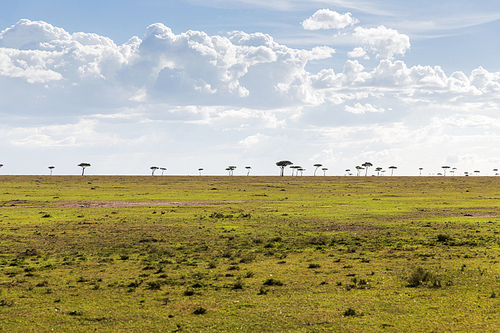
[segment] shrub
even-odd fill
[[[202,315],[206,313],[206,309],[202,307],[200,307],[196,308],[193,312],[193,314],[198,315]]]
[[[444,234],[438,234],[437,237],[437,241],[440,242],[447,242],[452,241],[452,237],[448,235]]]
[[[436,275],[431,272],[428,271],[421,267],[416,267],[412,272],[408,278],[408,287],[417,287],[425,283],[430,283],[432,287],[436,288],[440,288],[441,286],[441,281]]]
[[[356,311],[354,309],[350,308],[348,308],[343,314],[343,316],[347,317],[348,316],[356,316]]]
[[[313,269],[322,267],[318,264],[312,263],[310,264],[309,264],[308,268]]]
[[[263,285],[270,286],[283,286],[283,282],[282,281],[271,278],[269,278],[263,282]]]

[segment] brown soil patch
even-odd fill
[[[211,205],[218,205],[232,203],[241,203],[245,201],[180,201],[158,202],[137,202],[115,201],[64,201],[50,202],[48,201],[44,202],[20,200],[15,200],[9,201],[0,202],[0,209],[3,208],[124,208],[140,206],[188,206]]]

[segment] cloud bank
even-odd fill
[[[0,87],[2,94],[0,137],[5,150],[40,148],[53,149],[72,148],[87,152],[98,147],[104,149],[101,154],[123,158],[130,147],[150,158],[165,148],[178,159],[193,159],[186,151],[206,159],[217,154],[220,164],[232,158],[250,162],[251,158],[269,162],[281,154],[293,155],[302,165],[313,159],[322,158],[322,163],[344,164],[371,159],[390,164],[405,160],[409,145],[423,151],[440,146],[448,148],[450,156],[479,155],[492,144],[499,143],[496,115],[500,104],[500,72],[491,73],[480,67],[468,74],[461,72],[447,74],[438,66],[421,65],[409,67],[396,57],[404,56],[411,47],[409,37],[383,25],[376,28],[351,27],[359,22],[349,13],[341,14],[324,9],[302,22],[304,29],[351,29],[347,33],[354,47],[345,60],[342,71],[336,72],[327,66],[330,59],[342,56],[332,48],[319,45],[309,50],[292,48],[275,41],[270,35],[237,31],[228,34],[211,36],[201,31],[188,31],[177,34],[160,22],[149,26],[142,37],[132,37],[123,45],[116,45],[111,39],[90,33],[69,33],[46,22],[23,20],[0,32]],[[362,61],[370,59],[369,52],[377,58],[376,66],[367,69]],[[307,68],[314,63],[326,64],[323,69],[314,72]],[[480,141],[484,134],[488,130],[488,140]]]

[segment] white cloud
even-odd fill
[[[368,28],[357,27],[353,36],[366,45],[369,50],[376,52],[379,57],[386,59],[392,59],[396,55],[404,55],[410,48],[411,44],[408,36],[404,34],[401,34],[395,30],[387,28],[383,26],[380,26],[376,28]]]
[[[364,105],[359,104],[361,103],[357,103],[352,107],[348,105],[345,106],[345,111],[356,114],[364,114],[368,112],[371,113],[382,113],[386,111],[382,108],[378,108],[378,109],[372,105],[368,103]]]
[[[353,18],[351,13],[340,14],[340,13],[326,9],[321,9],[314,13],[312,16],[301,23],[304,29],[308,30],[331,29],[342,29],[348,26],[352,26],[360,22],[357,19]]]
[[[349,60],[342,51],[333,58],[334,49],[321,46],[306,50],[289,47],[275,41],[269,34],[238,32],[211,36],[201,31],[178,33],[161,24],[149,25],[143,38],[133,37],[124,45],[116,45],[111,39],[94,34],[80,33],[70,34],[47,23],[23,20],[0,33],[0,89],[2,93],[2,109],[0,113],[0,137],[3,149],[91,149],[128,150],[132,147],[152,150],[151,156],[171,149],[182,155],[213,157],[213,151],[222,152],[231,160],[237,148],[240,156],[261,156],[264,150],[273,159],[278,155],[298,161],[307,161],[313,156],[319,156],[333,162],[344,163],[350,159],[375,158],[389,162],[412,159],[407,142],[412,142],[412,149],[424,151],[437,150],[436,156],[468,155],[473,151],[472,143],[486,154],[499,153],[500,140],[495,134],[500,126],[497,120],[500,107],[500,72],[490,72],[480,67],[469,73],[458,71],[448,74],[439,66],[408,66],[404,61],[391,59],[407,52],[410,46],[407,36],[383,27],[374,29],[356,28],[354,35],[365,46],[348,53]],[[379,59],[375,65],[360,60],[376,53]],[[480,141],[486,137],[491,151]]]
[[[245,147],[251,147],[259,143],[268,139],[269,139],[269,136],[264,135],[260,133],[257,133],[257,134],[250,136],[247,137],[238,143]]]
[[[366,60],[370,59],[365,50],[361,47],[357,47],[352,50],[354,51],[348,52],[348,56],[351,58],[362,58]]]

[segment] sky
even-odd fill
[[[80,162],[91,163],[84,173],[91,175],[149,175],[151,166],[166,168],[165,175],[198,175],[201,167],[204,175],[226,175],[228,165],[237,166],[234,175],[246,175],[248,165],[252,175],[280,175],[276,161],[288,160],[305,169],[303,175],[313,175],[317,164],[321,164],[327,175],[356,174],[356,167],[368,161],[373,165],[366,174],[374,175],[378,166],[389,176],[394,165],[394,175],[409,176],[434,175],[443,172],[442,166],[456,167],[455,176],[480,170],[479,175],[494,175],[500,164],[500,2],[491,0],[466,1],[462,0],[415,1],[411,0],[238,0],[100,1],[20,0],[3,3],[0,15],[0,165],[0,174],[45,175],[53,165],[53,175],[81,174]]]

